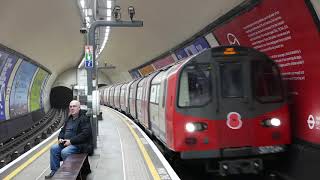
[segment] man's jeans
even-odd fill
[[[71,154],[74,154],[79,153],[79,149],[75,146],[74,145],[70,145],[66,147],[63,148],[61,147],[57,144],[56,144],[52,146],[50,152],[50,164],[51,170],[55,172],[59,169],[60,165],[60,163],[61,157],[63,161]]]

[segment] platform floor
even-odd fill
[[[94,155],[89,157],[92,173],[87,176],[87,180],[99,180],[103,179],[118,180],[140,180],[163,179],[179,179],[179,178],[159,151],[150,139],[143,133],[139,127],[126,117],[120,113],[112,109],[102,106],[101,110],[103,114],[103,120],[98,121],[98,127],[97,148],[95,151]],[[44,179],[45,175],[49,174],[50,170],[49,163],[49,152],[48,150],[26,167],[17,172],[17,168],[19,170],[19,166],[13,169],[4,176],[2,174],[2,178],[22,180],[33,180]],[[51,138],[50,142],[56,142],[56,136]],[[38,152],[42,150],[39,148]],[[15,174],[11,175],[13,171]]]

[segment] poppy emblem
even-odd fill
[[[242,126],[241,115],[239,113],[235,112],[232,112],[228,113],[227,117],[227,121],[226,123],[229,128],[234,129],[240,129]]]

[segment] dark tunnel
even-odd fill
[[[72,90],[66,87],[62,86],[58,86],[51,89],[50,98],[50,103],[52,108],[59,108],[57,109],[64,108],[62,109],[68,108],[68,106],[70,102],[73,98],[73,94]]]

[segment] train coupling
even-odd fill
[[[241,174],[256,174],[260,173],[263,169],[263,161],[260,159],[255,158],[253,159],[246,159],[230,160],[220,161],[219,164],[219,174],[222,176],[232,175]]]

